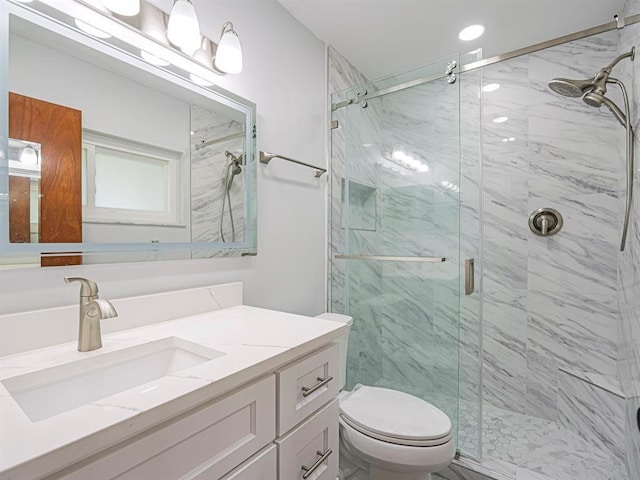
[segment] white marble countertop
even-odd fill
[[[71,465],[203,403],[232,390],[330,342],[346,332],[347,325],[331,321],[245,306],[236,306],[211,312],[124,331],[103,335],[103,348],[92,352],[78,352],[76,343],[67,343],[0,358],[0,480],[17,479],[37,479]],[[7,378],[161,339],[176,337],[217,350],[225,355],[140,386],[36,422],[29,419],[1,382]]]

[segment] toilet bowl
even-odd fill
[[[352,480],[368,479],[373,480],[430,480],[432,473],[442,470],[454,459],[455,451],[451,421],[445,413],[429,403],[409,394],[385,388],[358,385],[350,392],[340,392],[340,461],[345,479]],[[342,390],[346,379],[346,357],[348,342],[348,334],[338,340],[340,358],[339,383]],[[327,313],[318,317],[351,325],[353,321],[350,316]]]

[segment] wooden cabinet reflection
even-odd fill
[[[9,93],[9,137],[41,143],[41,164],[39,220],[39,243],[69,243],[82,242],[82,162],[81,158],[82,140],[82,112],[74,109],[13,93]],[[10,177],[9,191],[10,203],[10,241],[18,243],[29,242],[29,202],[29,178]],[[41,266],[77,265],[82,263],[82,255],[64,255],[42,257]]]

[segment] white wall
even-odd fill
[[[0,314],[75,303],[79,297],[77,287],[64,284],[63,275],[82,275],[97,281],[103,298],[112,298],[234,281],[244,281],[245,304],[299,313],[316,314],[325,309],[325,202],[326,176],[315,180],[311,170],[275,160],[268,166],[258,165],[258,257],[253,257],[72,267],[60,267],[0,272]],[[245,68],[241,75],[221,77],[220,85],[258,104],[258,147],[320,165],[325,163],[325,50],[323,44],[273,0],[194,0],[204,33],[216,40],[224,20],[232,20],[243,44]]]

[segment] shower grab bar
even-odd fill
[[[438,263],[446,262],[446,257],[433,257],[411,256],[383,256],[361,255],[335,255],[334,259],[351,260],[385,261],[400,262],[415,262]]]
[[[314,177],[318,178],[328,171],[327,169],[318,167],[298,160],[281,155],[277,154],[260,151],[260,162],[268,165],[270,161],[274,158],[278,158],[300,165],[310,168],[314,169]]]

